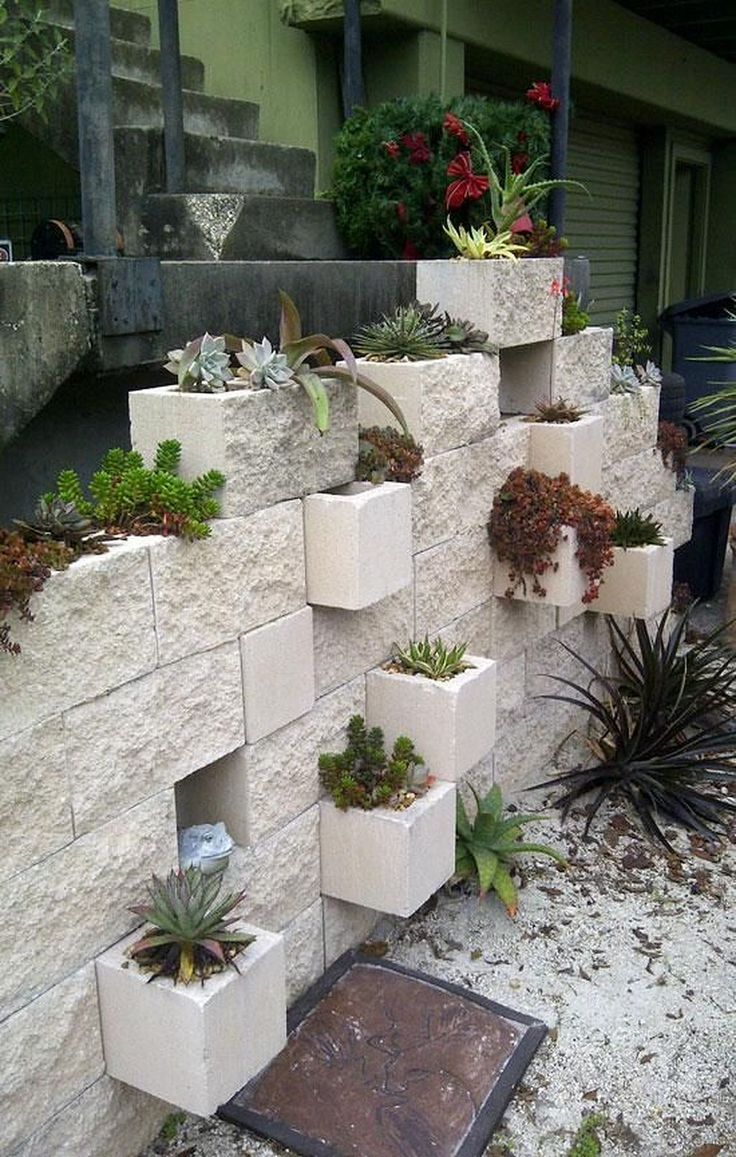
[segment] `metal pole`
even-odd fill
[[[552,179],[564,179],[567,174],[567,165],[572,26],[572,0],[555,0],[554,15],[553,50],[551,88],[553,96],[561,102],[552,117],[551,174]],[[565,226],[566,192],[564,188],[552,189],[549,201],[549,222],[556,228],[558,237],[563,235]]]
[[[360,0],[345,0],[344,31],[343,103],[344,118],[348,118],[356,106],[364,105],[365,101],[363,89],[362,72],[362,58],[360,8]]]
[[[447,0],[442,0],[440,38],[440,99],[444,105],[447,95],[447,38],[448,16]]]
[[[109,5],[106,0],[74,0],[76,89],[77,93],[79,150],[84,253],[86,257],[114,256],[116,252],[116,207]]]
[[[164,144],[167,193],[183,192],[185,188],[185,151],[178,10],[178,0],[158,0],[161,68],[162,102],[164,121]]]

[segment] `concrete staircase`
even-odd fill
[[[165,194],[159,51],[150,48],[150,18],[141,14],[111,7],[112,60],[118,226],[124,238],[126,256],[149,255],[172,260],[308,260],[344,257],[330,202],[314,200],[315,159],[310,150],[258,141],[258,106],[250,102],[205,95],[204,63],[192,57],[182,56],[186,165],[186,191],[176,195]],[[28,116],[25,125],[72,165],[78,165],[75,94],[73,81],[55,102],[47,123]],[[73,45],[73,0],[46,0],[44,7],[48,21],[63,28]]]

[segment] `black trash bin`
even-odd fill
[[[736,485],[724,484],[724,478],[716,476],[716,471],[705,467],[694,467],[691,471],[695,491],[692,535],[690,540],[674,552],[674,581],[688,583],[694,597],[702,600],[714,597],[721,584],[728,541],[732,507],[736,496]]]
[[[704,396],[717,392],[718,384],[736,382],[736,363],[716,363],[690,360],[708,356],[710,346],[727,347],[736,342],[736,318],[728,315],[736,313],[736,290],[675,303],[664,310],[659,319],[664,330],[671,335],[673,343],[672,370],[685,378],[685,398],[686,408]],[[702,413],[693,416],[699,424],[707,426],[707,420]]]

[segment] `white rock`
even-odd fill
[[[478,527],[458,534],[447,542],[415,555],[415,578],[416,604],[414,637],[434,636],[449,623],[488,600],[493,591],[490,543],[485,528]]]
[[[208,1116],[236,1092],[280,1051],[286,1040],[285,958],[282,937],[251,925],[236,924],[237,929],[257,937],[237,958],[237,970],[231,967],[200,982],[183,985],[166,978],[152,980],[124,955],[140,935],[138,930],[100,956],[96,962],[102,1034],[107,1074],[198,1115]]]
[[[651,545],[626,549],[619,547],[613,547],[614,564],[605,570],[598,597],[590,606],[590,611],[647,618],[663,611],[670,605],[672,589],[673,543],[671,539],[661,546]]]
[[[309,495],[304,499],[304,523],[307,587],[307,599],[310,603],[353,610],[372,605],[411,583],[411,489],[408,485],[389,483],[374,486],[369,483],[353,483],[334,492]]]
[[[477,656],[467,655],[468,668],[447,680],[438,680],[379,668],[368,672],[366,678],[366,698],[367,724],[383,729],[387,750],[400,735],[408,735],[425,761],[426,772],[442,780],[455,782],[490,752],[495,741],[496,721],[496,663]]]
[[[0,904],[5,915],[0,930],[0,958],[5,963],[0,978],[0,1020],[88,962],[90,958],[129,931],[140,920],[127,910],[130,905],[145,900],[145,886],[152,873],[165,874],[177,863],[176,832],[173,791],[169,789],[145,801],[122,816],[74,842],[0,886]],[[53,951],[47,949],[48,922],[52,913],[64,913],[54,924]],[[28,948],[38,944],[36,952]]]
[[[39,1121],[51,1116],[102,1075],[104,1067],[100,1034],[94,966],[89,963],[0,1024],[0,1053],[3,1059],[3,1079],[0,1085],[0,1152],[7,1153],[32,1134]]]
[[[171,538],[157,544],[152,551],[151,562],[160,663],[164,663],[237,637],[242,633],[303,607],[306,602],[301,502],[283,503],[245,518],[213,523],[212,537],[194,544]]]
[[[576,422],[564,423],[536,422],[530,423],[530,449],[529,464],[530,468],[554,477],[561,473],[566,473],[572,483],[595,493],[600,492],[604,426],[603,418],[597,415],[585,415]]]
[[[307,712],[313,707],[315,695],[313,631],[311,606],[289,615],[284,616],[241,637],[240,642],[242,661],[245,714],[245,736],[248,743],[254,743]]]
[[[72,812],[64,752],[64,735],[61,717],[57,717],[27,730],[0,743],[0,766],[3,770],[2,801],[0,808],[0,846],[3,850],[4,873],[7,878],[26,868],[73,840]]]
[[[150,538],[133,538],[112,545],[108,554],[83,556],[65,571],[51,575],[43,590],[30,601],[35,620],[28,624],[11,621],[12,637],[21,644],[22,652],[18,657],[0,653],[0,738],[16,733],[51,715],[93,697],[151,670],[157,663],[149,563]]]
[[[414,633],[414,587],[407,588],[372,606],[356,612],[327,608],[314,608],[315,661],[317,685],[319,695],[347,682],[388,658],[395,641],[408,639]]]
[[[353,808],[341,812],[329,798],[320,802],[320,836],[322,871],[322,892],[328,896],[404,917],[412,915],[454,872],[455,784],[437,783],[405,810],[378,808],[368,812]]]
[[[449,355],[443,358],[412,362],[385,362],[359,361],[360,370],[389,392],[401,407],[412,435],[423,446],[425,458],[478,441],[493,434],[499,423],[498,392],[499,368],[498,356],[478,353]],[[361,426],[393,426],[398,429],[398,424],[384,405],[365,390],[359,390],[358,413]]]
[[[469,318],[476,326],[488,332],[489,340],[502,347],[523,345],[552,339],[559,334],[561,321],[561,298],[553,292],[553,282],[561,283],[563,274],[562,258],[511,261],[505,260],[440,260],[418,261],[416,267],[416,294],[420,301],[436,302],[453,316]]]
[[[159,441],[174,437],[182,443],[181,476],[190,479],[210,469],[219,469],[227,480],[220,497],[222,517],[244,516],[291,498],[352,481],[358,454],[356,388],[349,383],[337,382],[327,384],[331,416],[329,432],[321,437],[313,424],[312,406],[301,385],[288,385],[274,391],[245,389],[219,394],[182,393],[168,386],[134,392],[129,395],[132,446],[150,460]]]
[[[284,928],[283,935],[286,957],[286,1004],[290,1005],[321,977],[325,969],[324,942],[322,912],[322,901],[319,899],[301,913]]]

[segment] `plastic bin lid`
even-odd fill
[[[697,317],[726,320],[730,320],[727,316],[727,311],[736,312],[736,290],[730,290],[674,303],[667,307],[660,315],[659,320],[665,329],[670,330],[678,318]]]

